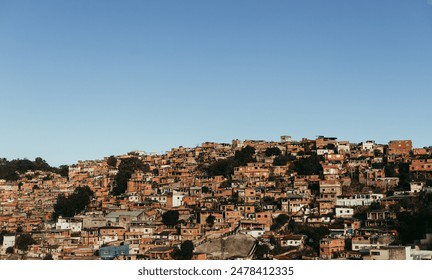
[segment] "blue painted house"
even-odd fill
[[[121,246],[115,246],[101,247],[99,250],[99,254],[102,260],[112,260],[118,257],[128,257],[129,255],[129,245],[123,245]]]

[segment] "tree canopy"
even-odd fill
[[[8,247],[6,250],[6,254],[13,254],[14,252],[14,248],[12,247]]]
[[[193,242],[189,240],[187,240],[182,243],[180,248],[181,256],[183,260],[191,260],[193,256],[193,252],[194,248]]]
[[[255,160],[254,156],[255,152],[255,147],[247,146],[236,152],[235,153],[234,157],[230,157],[225,159],[221,159],[214,162],[206,167],[203,167],[203,171],[210,177],[217,176],[223,176],[226,178],[230,178],[234,171],[234,167],[243,166],[250,162],[254,162]]]
[[[28,246],[35,244],[35,241],[30,234],[21,234],[17,237],[16,242],[16,246],[19,250],[23,251],[27,251],[28,250]]]
[[[173,227],[178,224],[179,218],[179,212],[176,210],[169,210],[162,215],[162,220],[163,224],[169,227]]]
[[[174,259],[179,260],[191,260],[193,256],[193,252],[194,248],[193,242],[189,240],[185,240],[187,241],[182,242],[180,246],[180,249],[177,249],[172,255]]]
[[[72,217],[84,210],[85,210],[91,199],[94,193],[87,185],[83,187],[77,187],[71,195],[67,196],[60,194],[57,199],[57,201],[54,207],[53,219],[56,220],[60,216],[68,217]]]
[[[206,219],[206,223],[211,227],[213,227],[216,217],[212,215],[209,215]]]
[[[50,254],[49,254],[45,255],[46,256],[42,259],[45,260],[53,260],[53,256]]]
[[[290,217],[286,214],[279,214],[275,219],[273,225],[271,227],[272,230],[276,230],[280,228],[286,224],[290,219]]]
[[[107,162],[108,165],[115,168],[117,164],[117,158],[115,156],[111,155],[112,156],[108,157]]]
[[[320,240],[330,234],[330,230],[326,227],[325,226],[315,227],[307,226],[309,225],[296,224],[293,232],[296,234],[307,235],[306,244],[310,246],[315,250],[313,251],[317,252],[319,255],[320,244]]]
[[[282,154],[281,150],[277,147],[270,147],[265,150],[265,156],[269,157],[272,156],[278,156]]]
[[[218,160],[211,164],[206,168],[205,169],[206,172],[209,177],[220,176],[224,176],[225,178],[229,178],[233,173],[234,168],[236,165],[235,159],[231,158],[226,158],[228,159],[224,159]]]
[[[59,168],[58,168],[56,173],[60,174],[63,177],[67,178],[69,175],[69,166],[67,165],[60,165]]]
[[[60,166],[60,168],[52,167],[43,159],[40,157],[36,157],[34,161],[27,159],[15,159],[10,161],[5,158],[0,158],[0,179],[4,179],[10,181],[15,181],[19,179],[19,174],[23,174],[28,171],[46,171],[60,174],[61,175],[67,177],[67,171],[65,175],[65,166]]]
[[[293,161],[297,158],[296,157],[291,155],[279,155],[274,158],[273,163],[274,166],[283,166],[287,164],[288,162]]]
[[[255,153],[255,148],[252,147],[248,145],[240,150],[235,152],[234,160],[235,160],[238,165],[236,166],[243,166],[250,162],[254,162],[255,160],[253,157]]]
[[[127,183],[130,178],[135,171],[149,172],[151,167],[143,162],[143,161],[136,157],[131,157],[129,158],[122,159],[118,167],[118,172],[115,178],[116,184],[111,193],[114,195],[119,195],[124,193],[127,189]]]
[[[203,186],[202,189],[202,193],[208,194],[206,193],[210,193],[213,191],[207,186]]]
[[[428,193],[423,193],[416,197],[412,204],[413,208],[412,211],[397,212],[397,220],[396,229],[398,230],[400,242],[405,245],[414,243],[417,240],[424,238],[425,234],[432,231],[432,223],[429,221],[432,221],[432,194]]]
[[[299,175],[320,175],[322,172],[322,165],[321,165],[319,157],[316,155],[312,155],[304,158],[300,158],[297,162],[294,163],[294,167],[295,171],[297,171]]]

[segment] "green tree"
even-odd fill
[[[203,186],[202,189],[202,193],[208,194],[206,193],[211,193],[211,189],[207,186]]]
[[[44,258],[42,259],[45,260],[53,260],[53,258],[51,254],[46,254]]]
[[[274,197],[270,196],[265,196],[262,200],[263,203],[266,204],[271,204],[276,205],[277,203],[276,199]]]
[[[294,167],[295,171],[297,171],[299,175],[320,175],[322,172],[322,168],[319,157],[315,154],[308,157],[299,159],[296,163],[295,161]]]
[[[267,259],[266,255],[268,255],[270,251],[270,249],[268,245],[266,244],[260,244],[258,243],[254,254],[254,258],[258,260],[263,260]]]
[[[115,168],[117,165],[117,158],[115,156],[111,155],[112,156],[108,157],[107,162],[108,165]]]
[[[386,164],[384,168],[386,178],[387,177],[397,177],[397,173],[396,173],[394,164]]]
[[[119,195],[124,193],[127,189],[127,183],[130,178],[135,171],[150,172],[150,166],[142,161],[136,157],[131,157],[129,158],[122,159],[118,167],[118,172],[115,178],[115,186],[111,192],[114,195]]]
[[[279,229],[287,223],[290,219],[290,217],[286,214],[279,214],[275,219],[273,225],[271,227],[272,230],[277,230]]]
[[[226,158],[228,159],[224,159],[218,160],[211,164],[206,168],[205,169],[206,172],[208,177],[220,176],[224,176],[225,178],[229,178],[233,174],[234,168],[236,165],[235,159],[231,158]]]
[[[57,171],[57,173],[63,177],[68,178],[69,174],[69,166],[67,165],[60,165]]]
[[[17,171],[13,165],[13,163],[9,162],[7,159],[3,158],[0,165],[0,179],[4,179],[8,181],[15,181],[19,179],[19,175],[18,175]]]
[[[320,195],[319,194],[320,185],[319,182],[309,182],[308,187],[309,190],[311,190],[311,194],[316,196]]]
[[[409,163],[402,163],[402,162],[398,164],[398,174],[399,180],[398,189],[406,191],[410,190],[410,178]]]
[[[53,219],[56,220],[60,216],[68,217],[72,217],[86,209],[91,200],[91,199],[94,194],[92,190],[87,186],[82,187],[77,187],[71,195],[67,196],[60,194],[57,199],[56,203],[54,207]]]
[[[330,234],[330,230],[326,227],[325,226],[321,226],[317,228],[306,225],[296,225],[294,228],[294,233],[297,234],[305,235],[308,237],[306,242],[306,246],[307,245],[311,246],[314,250],[315,252],[319,254],[320,242],[320,240],[324,238],[329,234]]]
[[[206,222],[209,226],[210,227],[212,228],[214,225],[216,217],[212,215],[210,215],[206,218]]]
[[[273,163],[274,166],[283,166],[287,164],[288,162],[293,161],[297,158],[295,156],[287,155],[279,155],[274,158]]]
[[[181,255],[181,259],[186,260],[191,260],[193,256],[193,252],[194,248],[193,242],[189,240],[185,240],[181,245],[180,249]]]
[[[380,203],[378,202],[372,202],[370,206],[369,207],[370,210],[377,210],[382,209],[382,207]]]
[[[246,146],[240,150],[235,152],[235,156],[224,159],[221,159],[214,162],[207,166],[201,164],[198,168],[198,170],[206,173],[208,177],[220,176],[224,176],[224,177],[229,179],[233,173],[235,167],[246,165],[249,162],[254,162],[255,160],[253,156],[255,153],[255,148],[250,146]]]
[[[179,212],[176,210],[170,210],[162,214],[162,220],[163,224],[169,227],[173,227],[177,225],[179,220]]]
[[[289,221],[290,217],[286,214],[281,214],[276,217],[275,222],[280,225],[283,225]]]
[[[236,166],[243,166],[250,162],[254,162],[255,160],[253,157],[255,153],[255,148],[252,147],[248,145],[240,150],[235,152],[234,160],[236,161]]]
[[[31,161],[27,159],[18,159],[20,160],[15,160],[11,161],[12,165],[16,171],[22,174],[30,170],[32,171],[37,169],[36,168],[35,164]]]
[[[353,214],[353,218],[363,221],[367,220],[367,212],[369,209],[370,208],[359,207],[355,210],[357,211]]]
[[[328,143],[330,144],[327,144],[325,148],[329,150],[333,150],[337,147],[332,143]]]
[[[15,244],[18,249],[22,251],[26,251],[28,250],[28,246],[35,244],[35,241],[30,234],[22,234],[18,236],[16,240],[16,244]]]
[[[281,150],[277,147],[270,147],[265,150],[265,156],[267,157],[274,156],[278,156],[282,154]]]
[[[411,211],[398,212],[397,215],[396,229],[398,230],[400,242],[404,245],[413,244],[416,240],[423,239],[426,233],[432,232],[432,194],[428,193],[422,193],[417,197],[413,199],[415,200],[411,203],[413,206]]]
[[[233,191],[231,197],[228,198],[228,202],[231,203],[236,204],[240,202],[240,197],[238,192],[234,191],[234,193]]]
[[[5,158],[0,159],[0,179],[4,179],[10,181],[16,181],[19,179],[19,175],[24,173],[28,171],[33,171],[37,170],[55,172],[56,168],[51,167],[46,161],[39,157],[38,157],[33,161],[26,159],[17,159],[9,161]]]
[[[32,167],[36,170],[51,171],[52,169],[50,165],[43,159],[40,157],[36,157],[34,163],[34,167]]]

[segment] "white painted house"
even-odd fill
[[[289,235],[285,236],[280,239],[280,243],[281,247],[301,247],[304,245],[305,241],[305,236],[303,235]]]
[[[55,227],[56,229],[65,230],[71,230],[71,232],[81,232],[83,227],[83,225],[82,220],[76,220],[73,218],[64,218],[60,216],[57,221]]]
[[[354,209],[350,207],[336,207],[335,210],[335,214],[337,218],[351,218],[354,214]]]
[[[183,202],[183,198],[185,197],[185,194],[181,192],[175,191],[173,191],[172,196],[172,207],[174,208],[182,206]]]
[[[375,141],[369,140],[367,141],[363,143],[362,142],[362,147],[361,147],[363,151],[373,151],[375,147],[376,146]]]
[[[410,185],[410,189],[411,193],[417,193],[421,192],[423,188],[425,185],[425,183],[423,182],[411,182]]]
[[[15,239],[16,239],[15,235],[7,235],[3,236],[3,243],[2,245],[4,249],[7,249],[9,247],[14,247],[15,245]]]
[[[247,234],[253,236],[254,238],[258,238],[262,236],[263,234],[264,236],[265,230],[257,229],[253,229],[251,230],[243,230],[239,232],[242,234]]]
[[[356,206],[368,206],[372,204],[372,202],[376,202],[383,198],[385,196],[382,194],[354,194],[356,195],[348,196],[341,196],[337,197],[336,202],[336,206],[349,206],[347,207]]]

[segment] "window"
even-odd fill
[[[371,255],[378,256],[380,256],[380,252],[378,252],[374,251],[376,252],[371,252]]]

